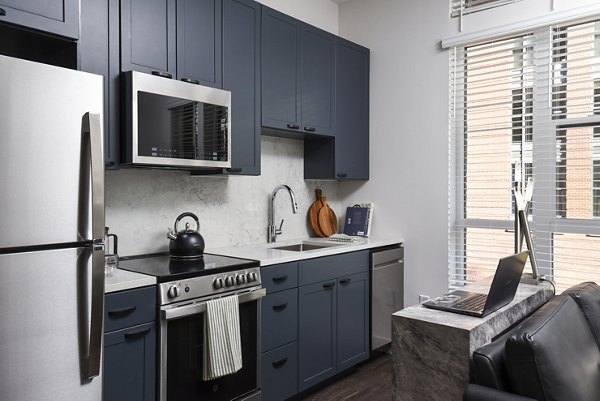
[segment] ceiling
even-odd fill
[[[350,1],[353,1],[351,0],[330,0],[332,1],[339,4],[346,3]]]

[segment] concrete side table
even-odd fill
[[[473,351],[496,337],[544,304],[552,295],[552,290],[548,282],[537,285],[520,284],[514,300],[510,304],[483,318],[479,318],[425,308],[420,305],[411,306],[392,315],[392,345],[394,401],[412,401],[441,401],[462,400],[464,389],[469,380],[470,362]],[[488,292],[490,284],[490,280],[467,286],[463,290],[484,293]]]

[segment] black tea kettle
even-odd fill
[[[170,254],[172,258],[187,259],[193,259],[200,258],[203,256],[205,245],[204,239],[199,232],[200,228],[199,218],[194,214],[189,211],[178,216],[174,225],[174,230],[169,229],[167,237],[171,240],[169,246]],[[192,217],[196,223],[196,230],[190,230],[190,224],[186,223],[185,230],[181,231],[178,230],[178,223],[185,217]]]

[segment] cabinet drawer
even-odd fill
[[[155,321],[157,308],[156,301],[156,288],[153,286],[107,294],[105,300],[105,332],[109,332],[144,323]]]
[[[261,270],[262,281],[263,285],[267,290],[268,294],[284,290],[298,286],[298,262],[293,262],[289,263],[263,267]]]
[[[268,295],[262,300],[262,352],[269,351],[277,347],[297,340],[298,306],[298,289],[292,289]]]
[[[297,387],[297,343],[295,342],[262,354],[261,364],[262,368],[262,401],[282,401],[296,394],[298,390]]]
[[[368,272],[369,268],[369,251],[360,251],[349,253],[336,255],[301,261],[299,263],[299,286],[314,284],[321,281],[330,280],[340,277],[359,273]]]

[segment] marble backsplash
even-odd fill
[[[257,177],[198,177],[182,171],[139,169],[124,169],[106,172],[106,224],[119,238],[119,254],[123,256],[164,251],[168,250],[167,232],[179,214],[188,211],[195,213],[200,218],[200,231],[205,240],[207,248],[266,243],[269,195],[278,184],[287,184],[294,190],[299,209],[298,214],[293,214],[287,191],[280,191],[277,196],[275,217],[277,224],[284,218],[283,233],[278,240],[306,237],[312,235],[307,219],[308,209],[315,199],[314,188],[321,188],[330,206],[340,216],[339,182],[331,181],[304,181],[303,176],[303,141],[262,136],[262,175]]]

